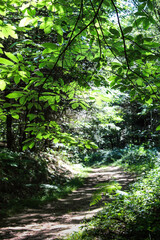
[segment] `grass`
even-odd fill
[[[14,199],[9,201],[9,203],[5,204],[3,204],[2,209],[0,212],[1,217],[6,217],[22,211],[25,208],[38,208],[45,204],[65,197],[70,193],[80,187],[83,186],[86,176],[86,171],[84,176],[76,177],[67,182],[62,186],[56,186],[56,190],[48,187],[53,185],[47,185],[45,189],[45,185],[43,191],[38,193],[38,194],[28,198],[20,199]]]
[[[160,235],[160,228],[159,230],[160,222],[160,157],[159,153],[154,149],[144,148],[144,146],[133,146],[133,145],[125,148],[121,157],[122,158],[112,164],[125,168],[125,170],[136,173],[138,176],[137,181],[131,185],[127,190],[123,191],[118,191],[113,194],[113,198],[112,202],[106,202],[104,207],[102,211],[89,222],[86,222],[85,226],[85,230],[77,233],[72,234],[67,240],[89,240],[93,239],[110,240],[112,239],[117,240],[151,240],[158,240]]]
[[[80,232],[76,232],[69,236],[70,237],[65,238],[65,240],[84,240],[82,239],[89,240],[98,240],[98,238],[92,235],[89,236],[89,233],[82,231],[78,231]]]
[[[44,158],[26,156],[11,152],[7,150],[0,152],[0,163],[2,163],[0,170],[2,174],[2,178],[0,181],[1,194],[0,199],[0,217],[6,217],[22,211],[23,209],[28,208],[38,208],[43,205],[47,203],[64,197],[73,191],[82,186],[89,172],[89,168],[86,168],[79,164],[75,164],[67,163],[67,159],[62,161],[63,157],[60,155],[56,156],[52,154],[49,155],[50,159],[48,159],[48,155]],[[52,167],[55,162],[55,158],[58,163],[57,165],[56,172]]]
[[[125,170],[136,173],[138,175],[137,182],[133,184],[125,191],[115,191],[113,194],[113,198],[112,202],[106,202],[103,211],[93,218],[90,222],[86,222],[84,231],[80,231],[69,236],[66,240],[96,240],[100,239],[105,240],[109,239],[120,240],[141,240],[139,239],[147,240],[151,239],[154,240],[158,240],[160,235],[160,219],[159,215],[160,211],[160,161],[159,153],[154,149],[145,148],[144,146],[133,146],[128,146],[121,151],[121,158],[114,162],[113,164],[125,168]],[[88,168],[86,169],[78,165],[72,166],[79,175],[71,179],[66,180],[66,182],[62,184],[50,185],[52,184],[43,184],[41,192],[29,199],[25,198],[23,200],[11,201],[7,211],[7,214],[12,214],[15,212],[20,211],[26,207],[35,208],[52,201],[64,197],[71,192],[83,185],[88,172],[92,170]],[[3,207],[3,210],[6,215],[6,210]]]

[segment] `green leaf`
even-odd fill
[[[108,7],[110,6],[110,2],[108,0],[104,0],[103,3],[105,5]]]
[[[28,149],[28,145],[30,144],[25,144],[23,147],[23,151],[27,150]]]
[[[154,7],[153,6],[152,2],[149,0],[147,0],[147,4],[149,9],[152,11]]]
[[[13,55],[13,54],[9,52],[5,52],[5,55],[13,61],[17,63],[20,61]]]
[[[12,99],[16,99],[23,96],[24,94],[24,93],[16,91],[14,92],[13,92],[7,95],[6,97]]]
[[[149,16],[148,19],[151,23],[155,24],[156,22],[152,16]]]
[[[53,111],[57,111],[58,109],[59,108],[55,105],[50,105],[50,106]]]
[[[45,34],[47,34],[51,33],[52,29],[53,28],[49,26],[45,28],[44,29]]]
[[[144,3],[138,6],[138,11],[140,12],[145,8],[146,4],[147,3]]]
[[[54,27],[57,32],[60,36],[64,36],[63,35],[62,27],[59,25],[55,25]]]
[[[143,17],[136,19],[136,20],[133,25],[133,26],[137,26],[136,27],[140,25],[143,21],[143,18],[145,17]]]
[[[36,118],[37,118],[37,115],[35,114],[29,114],[26,116],[30,119],[28,120],[31,121]]]
[[[89,143],[92,148],[94,149],[98,149],[98,146],[93,142],[91,142]]]
[[[112,65],[112,69],[114,69],[118,68],[122,66],[120,63],[112,62],[111,65]]]
[[[156,131],[159,131],[160,129],[160,124],[156,129]]]
[[[53,49],[54,51],[55,47],[57,50],[57,45],[55,43],[51,43],[49,42],[47,43],[43,43],[42,46],[46,48]]]
[[[32,18],[30,17],[26,17],[22,19],[21,20],[19,24],[19,27],[24,27],[31,23]]]
[[[109,31],[114,35],[117,37],[120,37],[120,35],[119,31],[113,28],[110,28]]]
[[[84,104],[80,103],[80,106],[85,110],[87,110],[87,108]]]
[[[136,36],[135,39],[137,42],[141,42],[142,43],[144,41],[143,36],[144,35],[140,34]]]
[[[34,147],[35,143],[34,141],[29,144],[29,148],[32,149]]]
[[[5,16],[6,16],[6,9],[5,8],[1,6],[0,9],[0,15]]]
[[[15,76],[14,79],[14,81],[17,85],[20,81],[20,76]]]
[[[137,79],[136,82],[139,86],[143,86],[143,80],[141,79]]]
[[[147,16],[145,12],[136,12],[135,15],[138,16],[145,16],[146,17]]]
[[[1,91],[5,90],[6,86],[6,82],[4,80],[0,80],[0,89]]]
[[[15,27],[10,24],[6,24],[6,25],[0,27],[0,31],[1,29],[0,33],[0,37],[4,39],[4,38],[8,38],[8,36],[10,36],[14,38],[18,38],[17,34],[15,32]]]
[[[148,42],[152,42],[153,40],[153,38],[144,38],[144,41]]]
[[[24,130],[27,132],[29,132],[35,130],[35,127],[28,127]]]
[[[145,102],[150,105],[151,103],[152,105],[153,99],[151,98]]]
[[[26,103],[26,96],[22,96],[19,100],[20,104],[23,105]]]
[[[143,27],[146,31],[149,27],[150,25],[150,22],[148,18],[144,18],[143,21]]]
[[[42,133],[40,132],[36,135],[36,139],[37,138],[41,140],[43,139]]]
[[[13,112],[12,114],[11,114],[14,119],[19,119],[19,115]]]
[[[51,17],[45,17],[43,18],[42,18],[41,22],[42,20],[42,22],[40,26],[40,29],[44,29],[44,32],[47,34],[51,32],[52,30],[53,24],[54,26],[53,22],[53,18]]]
[[[60,14],[64,14],[64,10],[62,6],[61,5],[57,5],[56,8]]]
[[[85,144],[85,146],[87,149],[91,149],[91,146],[89,144]]]
[[[73,109],[77,109],[75,108],[79,107],[79,103],[74,103],[71,105]]]
[[[133,28],[130,26],[125,28],[124,27],[123,32],[125,34],[127,34],[131,32]]]
[[[55,144],[59,142],[59,139],[55,138],[54,139],[53,141]]]
[[[0,58],[0,64],[9,65],[14,65],[14,63],[4,58]]]
[[[57,49],[57,45],[54,43],[45,43],[41,45],[46,48],[43,52],[43,54],[51,53],[52,52],[56,53]],[[46,66],[46,61],[45,64]],[[44,64],[43,62],[42,64]],[[48,61],[47,62],[48,64]]]
[[[138,26],[142,23],[143,23],[143,27],[146,31],[147,30],[150,24],[150,21],[148,17],[143,17],[139,18],[135,21],[134,26],[138,25]]]
[[[17,58],[18,56],[19,61],[23,61],[23,56],[19,53],[17,53]]]

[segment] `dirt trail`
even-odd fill
[[[29,209],[22,213],[12,217],[8,218],[1,223],[0,234],[0,239],[7,240],[11,239],[14,240],[49,240],[58,239],[63,236],[70,234],[75,231],[78,231],[79,227],[82,226],[82,220],[86,218],[90,218],[102,209],[96,205],[90,207],[90,201],[91,201],[93,192],[96,190],[95,185],[99,183],[106,182],[114,178],[116,180],[125,188],[129,182],[133,181],[133,176],[123,172],[120,168],[116,167],[105,167],[107,168],[93,169],[89,175],[84,186],[71,193],[68,197],[51,203],[44,206],[40,209]]]

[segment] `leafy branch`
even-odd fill
[[[83,0],[81,2],[81,6],[78,18],[77,19],[76,23],[71,34],[71,37],[68,42],[66,46],[63,50],[59,55],[53,67],[46,78],[45,79],[45,80],[41,86],[39,93],[39,98],[41,93],[41,92],[44,85],[49,78],[52,74],[60,59],[64,54],[75,39],[94,22],[100,10],[102,4],[104,0],[101,0],[101,1],[95,14],[92,20],[84,27],[72,38],[72,37],[77,25],[80,18],[81,13],[83,8]]]

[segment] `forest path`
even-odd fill
[[[49,240],[58,239],[61,237],[66,236],[74,231],[78,231],[80,226],[82,226],[82,220],[91,217],[101,210],[100,206],[96,205],[90,207],[90,203],[92,198],[92,195],[96,189],[96,185],[99,183],[107,182],[114,179],[120,183],[125,188],[130,182],[134,180],[132,176],[124,172],[121,168],[117,167],[109,166],[110,167],[92,169],[84,185],[80,188],[74,191],[65,198],[56,201],[46,205],[38,209],[28,209],[22,213],[8,218],[0,224],[0,239],[7,240],[11,239],[14,240]]]

